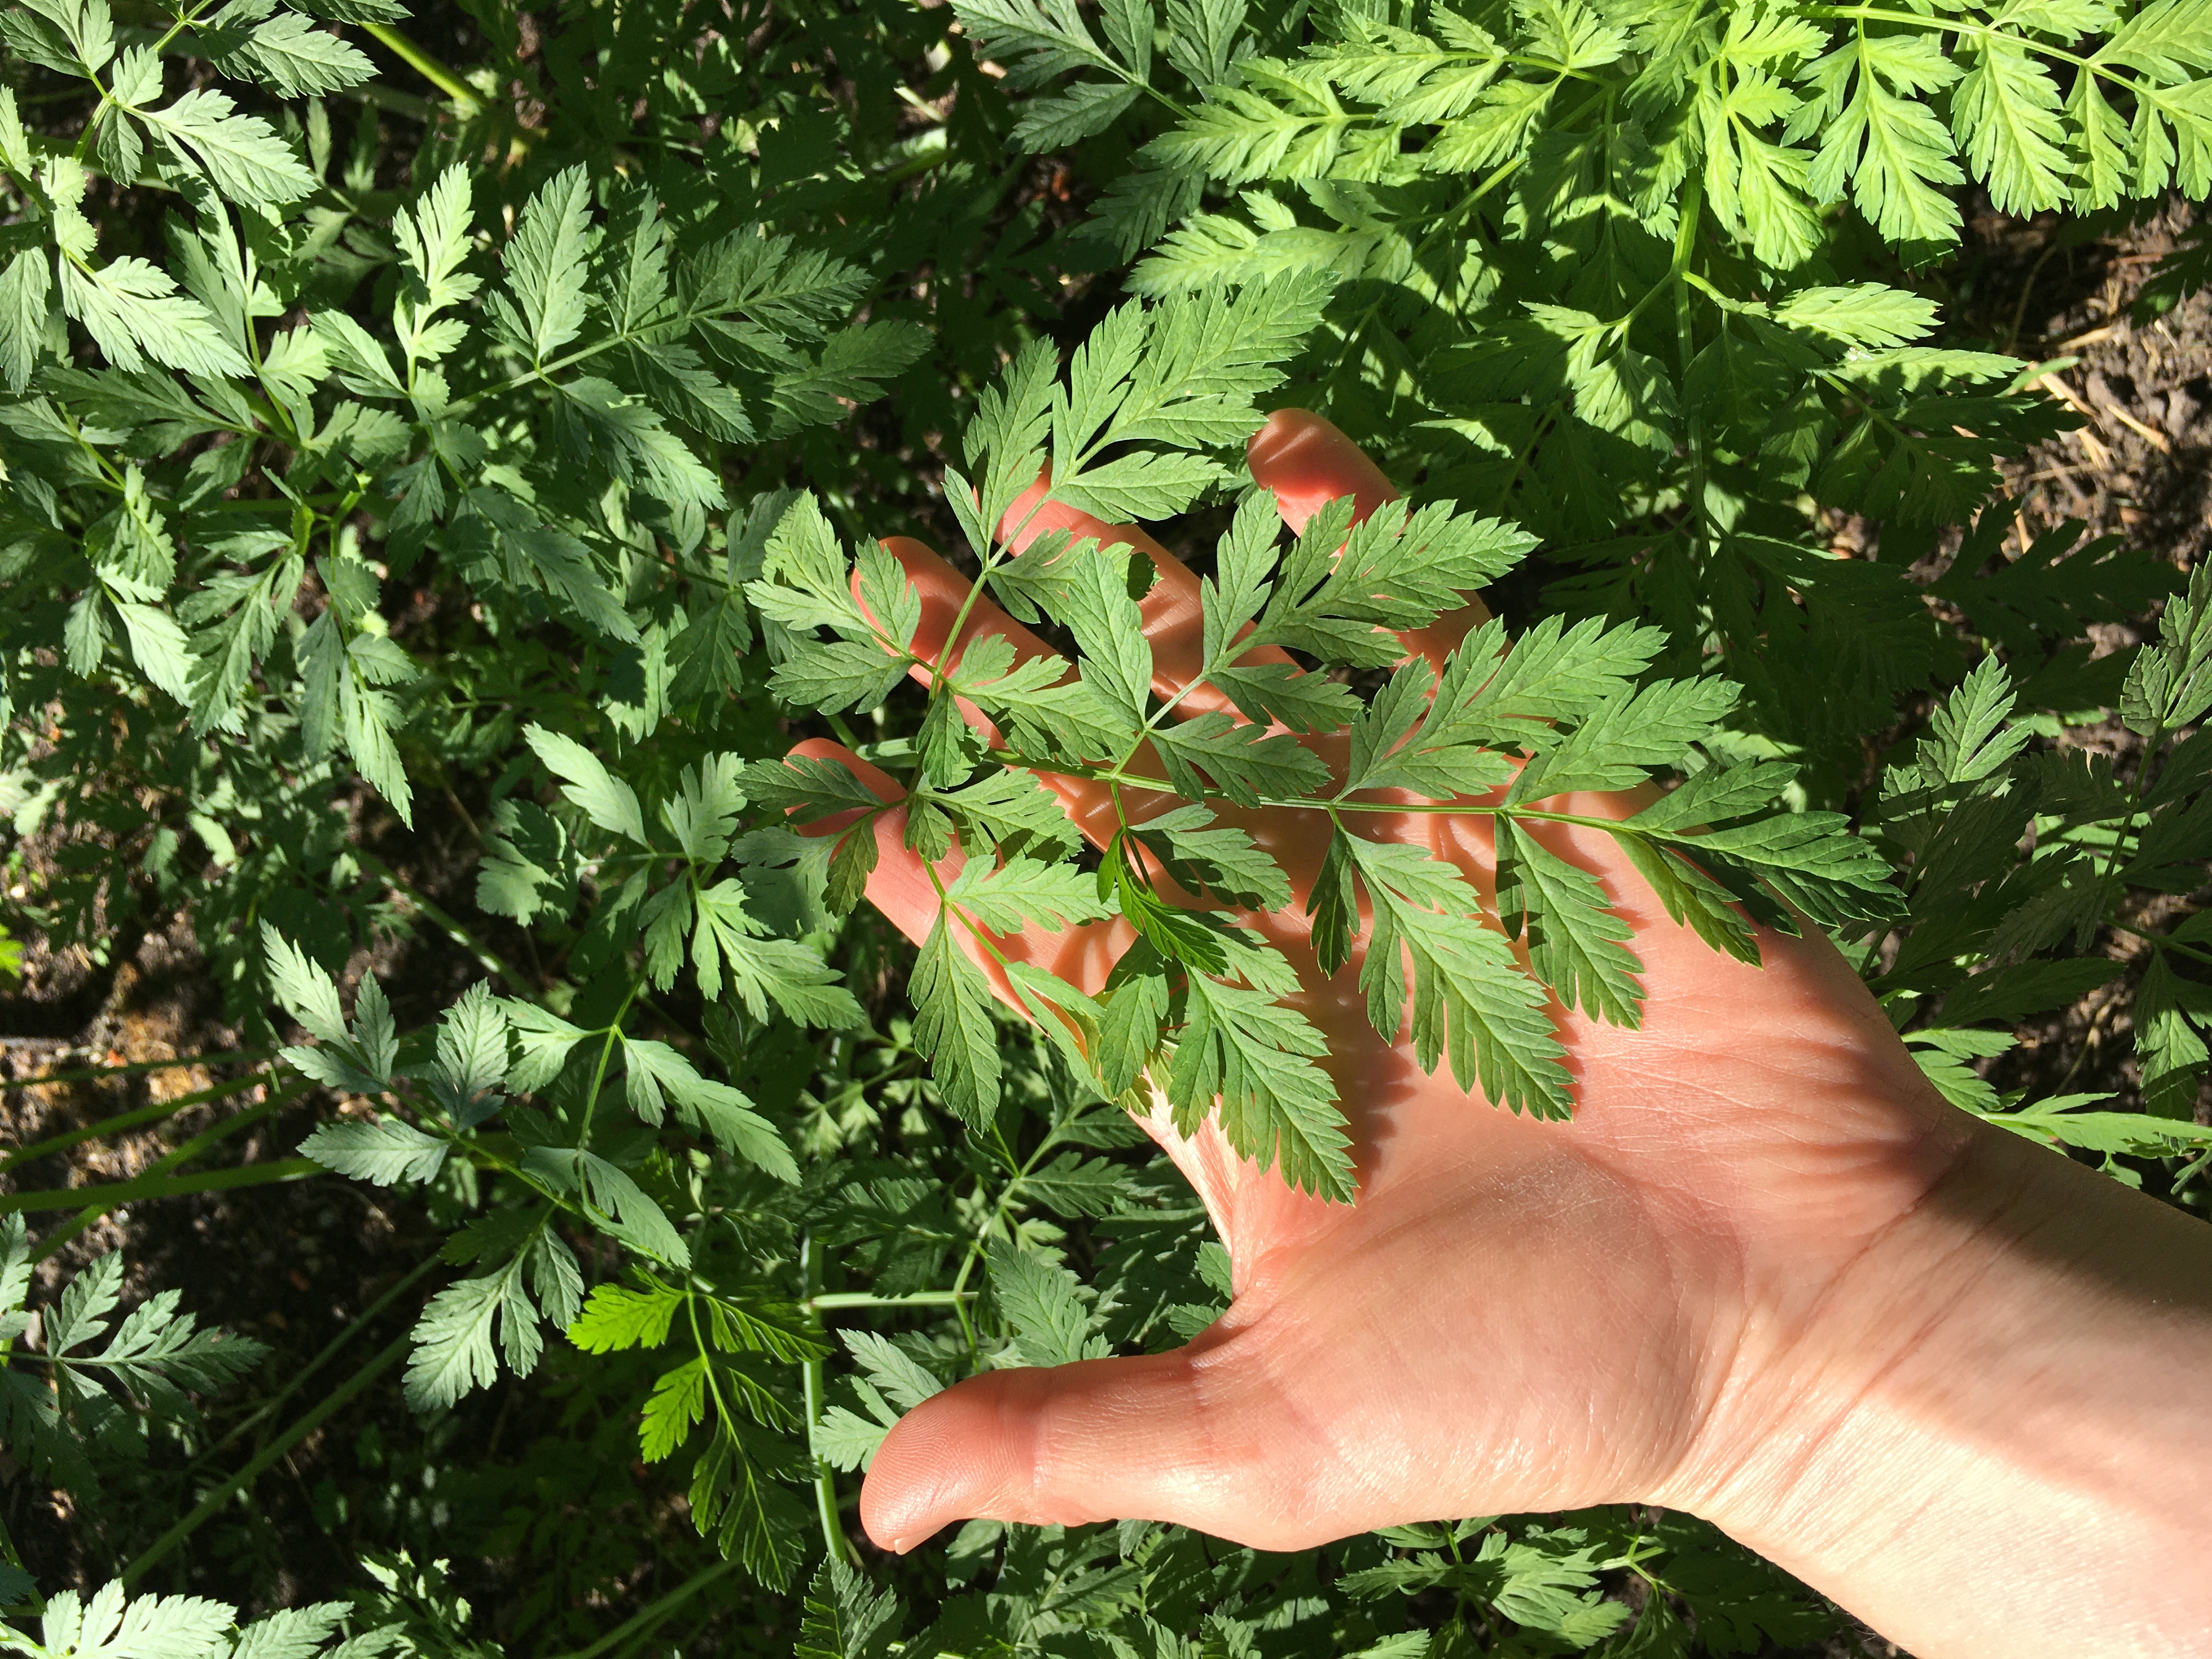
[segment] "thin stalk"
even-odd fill
[[[306,1092],[309,1085],[304,1079],[224,1120],[155,1161],[137,1179],[148,1180],[190,1161],[214,1145],[275,1112],[278,1108]],[[114,1188],[77,1188],[79,1203],[88,1191],[100,1195],[70,1221],[41,1239],[38,1256],[41,1261],[106,1213],[115,1202],[128,1201],[111,1197]]]
[[[1520,479],[1532,462],[1536,447],[1550,434],[1553,422],[1565,409],[1564,397],[1554,398],[1534,423],[1531,436],[1516,458],[1515,467],[1494,497],[1490,509],[1494,514],[1504,510]]]
[[[472,112],[483,109],[483,99],[446,65],[416,45],[412,40],[388,24],[369,23],[362,26],[364,32],[398,58],[466,112]]]
[[[1876,21],[1907,25],[1922,29],[2003,41],[2006,45],[2087,70],[2130,93],[2139,93],[2139,84],[2096,60],[2021,34],[2007,33],[1985,23],[1926,15],[1869,6],[1811,5],[1800,14],[1813,20]]]
[[[436,112],[430,101],[374,82],[339,90],[337,95],[368,106],[382,107],[412,119],[428,124],[434,120]]]
[[[1678,356],[1687,420],[1686,445],[1689,466],[1690,522],[1701,547],[1711,543],[1706,518],[1706,461],[1703,414],[1696,398],[1688,396],[1689,379],[1695,353],[1690,267],[1694,256],[1702,210],[1702,176],[1694,171],[1685,184],[1671,272],[1674,295]]]
[[[0,1197],[0,1214],[69,1209],[83,1204],[88,1194],[97,1194],[95,1203],[102,1210],[129,1202],[295,1180],[325,1172],[313,1159],[295,1158],[264,1164],[251,1164],[183,1176],[143,1177],[94,1188],[52,1189]]]
[[[377,1378],[407,1352],[412,1340],[411,1332],[395,1339],[319,1403],[267,1445],[234,1474],[207,1495],[192,1510],[173,1525],[125,1569],[118,1577],[126,1587],[134,1583],[228,1501]]]
[[[582,1121],[576,1145],[579,1152],[588,1147],[591,1127],[615,1044],[622,1039],[621,1023],[642,988],[642,981],[634,982],[613,1016],[604,1035],[602,1047],[583,1107]]]
[[[167,1101],[159,1102],[27,1146],[0,1158],[0,1174],[19,1165],[88,1140],[120,1133],[172,1116],[193,1106],[220,1099],[267,1081],[267,1078],[258,1075],[236,1079]]]
[[[204,1457],[227,1446],[279,1410],[285,1401],[368,1323],[439,1264],[441,1258],[434,1252],[402,1278],[360,1315],[289,1381],[280,1393],[241,1421],[203,1454]]]
[[[593,1659],[624,1641],[648,1632],[693,1595],[710,1583],[735,1570],[740,1563],[735,1559],[723,1559],[699,1572],[596,1641],[584,1648],[559,1656],[556,1659]]]
[[[1332,814],[1343,811],[1382,814],[1438,814],[1504,817],[1572,824],[1617,832],[1629,830],[1626,821],[1541,810],[1513,804],[1485,804],[1457,801],[1378,802],[1319,798],[1261,796],[1257,805],[1268,809],[1303,809]],[[988,757],[1006,763],[1060,775],[1130,786],[1157,793],[1175,793],[1166,779],[1066,763],[1038,761],[1012,751],[988,750]],[[1228,800],[1225,792],[1206,790],[1206,800]]]
[[[471,952],[483,968],[506,980],[513,990],[534,1000],[538,988],[534,981],[517,969],[386,862],[366,850],[356,851],[356,860],[407,899],[413,907],[441,929],[454,943]]]
[[[2144,744],[2134,783],[2130,794],[2127,811],[2098,864],[2094,879],[2101,886],[2118,866],[2121,852],[2135,831],[2136,821],[2150,791],[2152,764],[2167,734],[2162,725],[2154,726]]]
[[[856,1567],[860,1565],[858,1552],[843,1532],[833,1469],[827,1460],[811,1449],[811,1437],[824,1408],[826,1388],[825,1360],[818,1354],[802,1363],[802,1381],[817,1518],[828,1554]],[[801,1304],[809,1328],[817,1334],[823,1333],[818,1303],[822,1276],[820,1253],[810,1232],[801,1235],[800,1260],[805,1300]]]
[[[1024,1162],[1016,1167],[1009,1153],[1006,1155],[1013,1175],[1000,1193],[970,1244],[950,1291],[919,1293],[951,1301],[969,1344],[972,1358],[980,1362],[980,1344],[965,1305],[979,1294],[965,1288],[976,1264],[982,1260],[988,1239],[1029,1176],[1055,1143],[1055,1138],[1048,1134]]]
[[[196,24],[200,15],[206,9],[207,0],[201,0],[201,3],[196,3],[187,11],[179,15],[169,28],[154,44],[150,50],[153,55],[158,57],[183,30]]]
[[[919,1291],[893,1296],[880,1296],[867,1292],[839,1292],[811,1295],[800,1305],[808,1313],[833,1310],[932,1306],[957,1306],[976,1297],[976,1292],[951,1290]]]

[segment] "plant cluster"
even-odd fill
[[[866,1559],[848,1532],[857,1480],[897,1414],[975,1370],[1176,1346],[1224,1310],[1229,1265],[1194,1197],[1129,1118],[1158,1094],[1297,1188],[1352,1203],[1358,1182],[1319,1034],[1286,1000],[1302,973],[1355,975],[1373,1019],[1491,1110],[1572,1115],[1557,1006],[1633,1029],[1643,991],[1618,896],[1542,835],[1563,818],[1608,834],[1671,915],[1748,962],[1761,926],[1825,930],[1852,955],[1936,1085],[1960,1107],[2198,1205],[2212,1133],[2195,1120],[2212,1027],[2212,576],[2070,526],[2031,538],[1999,498],[1999,462],[2069,423],[2029,365],[1962,337],[1942,307],[1970,197],[2002,215],[2106,216],[2212,190],[2212,1],[1816,0],[652,0],[527,14],[485,0],[410,19],[395,0],[18,0],[0,13],[0,799],[12,817],[8,935],[109,963],[147,927],[189,927],[230,1022],[276,1054],[185,1103],[260,1095],[33,1244],[13,1196],[0,1249],[0,1421],[18,1480],[65,1492],[83,1533],[84,1583],[0,1582],[49,1655],[636,1654],[668,1644],[830,1655],[1736,1654],[1820,1639],[1832,1612],[1706,1526],[1648,1510],[1441,1519],[1284,1558],[1158,1525],[964,1528],[943,1553]],[[391,1292],[412,1328],[364,1356],[380,1303],[273,1382],[255,1340],[202,1332],[167,1288],[126,1315],[112,1254],[28,1313],[35,1264],[116,1204],[314,1176],[361,1182],[432,1241]],[[1289,535],[1243,458],[1267,410],[1323,411],[1410,491],[1363,518],[1339,500]],[[301,1607],[276,1532],[240,1500],[350,1412],[396,1394],[409,1445],[361,1432],[313,1501],[360,1567]],[[2021,1030],[2095,992],[2133,1037],[2130,1065],[2000,1089]],[[1195,665],[1157,664],[1140,622],[1154,563],[1073,516],[1156,528],[1196,572],[1204,636]],[[890,811],[938,881],[935,929],[910,951],[860,903]],[[1428,811],[1486,819],[1498,850],[1495,898],[1372,823]],[[1007,942],[1109,920],[1133,934],[1102,987],[1068,983]],[[230,1131],[305,1096],[319,1113],[296,1158],[179,1174]],[[954,561],[965,599],[939,617],[880,538],[922,532]],[[1400,645],[1481,589],[1501,613],[1431,659]],[[1322,851],[1299,908],[1266,825],[1292,822]],[[832,736],[894,780],[894,797],[792,744]],[[376,970],[410,959],[465,964],[449,995]],[[1566,798],[1637,787],[1649,802],[1615,819]],[[2093,649],[2092,624],[2146,628],[2143,643]]]

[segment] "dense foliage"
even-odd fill
[[[945,1550],[865,1560],[848,1533],[857,1479],[897,1413],[974,1370],[1176,1346],[1218,1316],[1230,1281],[1200,1206],[1122,1109],[1157,1091],[1294,1184],[1349,1202],[1357,1183],[1317,1035],[1283,1000],[1306,951],[1490,1109],[1571,1115],[1552,1000],[1634,1027],[1638,963],[1603,884],[1532,835],[1566,791],[1668,786],[1612,832],[1671,913],[1750,960],[1753,921],[1826,928],[1853,954],[1936,1085],[1959,1105],[2197,1203],[2212,1133],[2194,1121],[2211,1030],[2212,577],[2111,540],[2016,532],[1996,463],[2070,422],[2029,366],[1954,337],[1938,304],[1971,192],[2002,214],[2094,215],[2212,191],[2212,1],[1409,3],[683,0],[407,15],[394,0],[21,1],[0,14],[0,698],[16,936],[99,958],[132,920],[184,916],[239,1028],[262,1112],[310,1090],[325,1109],[295,1158],[179,1176],[213,1131],[38,1241],[11,1215],[0,1273],[0,1421],[19,1480],[66,1492],[90,1569],[81,1587],[7,1578],[46,1655],[638,1651],[671,1644],[828,1655],[1729,1654],[1816,1641],[1832,1613],[1704,1525],[1649,1510],[1443,1520],[1276,1558],[1161,1526],[963,1529]],[[365,1357],[366,1312],[301,1374],[257,1382],[258,1345],[201,1331],[168,1288],[122,1318],[112,1255],[29,1310],[34,1268],[106,1205],[308,1174],[383,1188],[441,1237],[391,1293],[420,1307],[410,1334]],[[319,1515],[361,1566],[305,1589],[237,1500],[323,1425],[398,1387],[416,1417]],[[1266,410],[1325,412],[1409,491],[1355,526],[1344,501],[1289,538],[1243,460]],[[2136,1058],[2122,1097],[1990,1081],[2021,1027],[2124,975]],[[1045,508],[1155,526],[1203,578],[1204,660],[1165,691],[1138,623],[1149,562],[1039,520]],[[1445,866],[1362,833],[1379,789],[1497,822],[1496,905]],[[887,809],[931,859],[963,854],[918,954],[859,903]],[[1102,991],[1007,957],[1007,936],[1118,915],[1137,933]],[[1301,815],[1328,848],[1307,915],[1249,829],[1255,809]],[[879,541],[928,537],[971,584],[949,640]],[[430,1011],[368,967],[458,947],[477,981]],[[1437,665],[1395,645],[1480,587],[1500,611]],[[530,1448],[499,1459],[465,1431],[486,1391],[536,1402]],[[436,904],[418,884],[447,831],[467,842],[473,914]],[[897,781],[889,804],[839,765],[783,758],[803,735],[835,736]],[[1111,812],[1079,834],[1038,772],[1097,784]],[[1065,656],[958,629],[994,603]],[[2146,644],[2094,651],[2087,633],[2165,604]],[[1344,733],[1334,771],[1300,737]]]

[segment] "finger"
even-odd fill
[[[1191,714],[1230,705],[1209,686],[1183,696],[1203,666],[1201,590],[1199,580],[1188,567],[1137,526],[1112,525],[1055,500],[1041,500],[1049,485],[1042,478],[1010,507],[1001,529],[1018,551],[1046,531],[1065,530],[1076,540],[1096,537],[1103,548],[1128,546],[1147,556],[1156,569],[1152,586],[1138,603],[1146,635],[1153,653],[1155,691],[1165,700],[1182,696],[1182,708]],[[1289,663],[1293,659],[1278,647],[1262,647],[1239,659],[1245,664]]]
[[[1000,959],[1027,963],[1048,971],[1091,995],[1101,989],[1114,963],[1135,936],[1127,922],[1118,918],[1059,930],[1030,929],[1013,936],[987,934],[994,951],[987,951],[963,924],[954,923],[957,942],[982,970],[1000,1000],[1021,1012],[1034,1013],[1013,991]],[[965,863],[964,854],[956,850],[937,862],[935,871],[905,843],[907,811],[901,805],[877,815],[871,830],[877,845],[877,861],[866,886],[866,898],[916,945],[925,943],[937,924],[943,904],[938,883],[950,884]],[[825,759],[846,767],[881,799],[896,801],[906,793],[890,775],[829,739],[809,739],[793,747],[793,755]],[[839,834],[866,811],[857,809],[801,827],[798,832],[811,837]]]
[[[996,635],[1006,640],[1018,661],[1043,658],[1065,661],[1032,631],[1018,623],[984,595],[969,604],[973,581],[917,540],[892,537],[883,546],[898,560],[920,601],[921,619],[909,647],[919,660],[912,673],[922,684],[933,683],[941,662],[956,675],[958,663],[978,639]],[[1127,817],[1139,823],[1179,804],[1164,780],[1158,789],[1122,787],[1118,802],[1111,785],[1037,768],[1035,774],[1056,796],[1078,830],[1093,846],[1105,847]],[[1283,868],[1297,893],[1303,895],[1317,872],[1326,842],[1289,833],[1278,819],[1224,809],[1220,821],[1244,828]],[[1175,717],[1184,720],[1216,707],[1235,713],[1227,697],[1208,685],[1178,702]],[[1187,568],[1164,550],[1151,554],[1161,566],[1163,586],[1186,583],[1194,595],[1197,584]],[[1299,739],[1334,769],[1342,765],[1344,742],[1340,733]],[[993,743],[1000,736],[989,719],[963,698],[957,700],[964,717]],[[1176,902],[1197,901],[1155,866],[1151,872],[1164,896]],[[1175,607],[1158,610],[1146,629],[1175,632],[1183,626]],[[1132,759],[1132,771],[1158,777],[1162,770],[1148,744]],[[1155,659],[1155,689],[1165,698],[1178,690]],[[948,648],[946,641],[964,606],[969,613],[957,646]],[[1288,659],[1273,648],[1249,653],[1242,660]]]
[[[879,1547],[904,1552],[951,1522],[979,1516],[1023,1523],[1073,1525],[1116,1518],[1148,1518],[1191,1526],[1216,1535],[1283,1547],[1293,1517],[1283,1513],[1291,1492],[1305,1484],[1285,1467],[1283,1420],[1259,1367],[1246,1361],[1249,1344],[1233,1332],[1169,1354],[987,1372],[921,1402],[890,1431],[873,1461],[860,1498],[861,1522]]]
[[[891,537],[883,545],[899,562],[921,603],[921,622],[908,647],[919,659],[911,676],[924,684],[933,684],[939,670],[957,675],[961,660],[978,640],[998,635],[1009,642],[1018,664],[1042,658],[1065,662],[1056,651],[983,594],[968,605],[973,581],[916,539]],[[1095,845],[1103,846],[1119,823],[1110,787],[1093,781],[1039,770],[1037,776],[1055,793],[1079,830]],[[964,719],[992,744],[1000,739],[995,725],[966,698],[956,698]],[[969,609],[958,642],[947,643],[963,606]],[[1140,812],[1147,797],[1132,791],[1127,803]]]
[[[1248,445],[1248,457],[1254,480],[1274,494],[1281,516],[1293,532],[1301,532],[1312,516],[1330,501],[1350,495],[1355,501],[1354,523],[1361,521],[1399,495],[1370,458],[1338,428],[1317,414],[1304,410],[1284,410],[1273,414]],[[1400,633],[1409,653],[1425,656],[1438,667],[1470,630],[1489,619],[1490,612],[1477,596],[1469,592],[1462,609],[1442,616],[1425,628]]]
[[[1355,498],[1355,523],[1364,520],[1383,505],[1399,499],[1399,494],[1365,452],[1327,419],[1307,410],[1290,409],[1274,412],[1248,442],[1248,459],[1255,481],[1274,494],[1281,517],[1293,533],[1302,532],[1310,518],[1329,502],[1349,495]]]
[[[883,544],[902,565],[921,602],[921,620],[909,647],[920,659],[914,678],[928,684],[941,664],[957,675],[958,662],[976,640],[994,635],[1006,639],[1018,662],[1041,657],[1064,661],[1049,646],[983,595],[969,603],[973,581],[916,540],[894,537]],[[1162,667],[1161,658],[1199,666],[1197,580],[1175,556],[1154,545],[1146,550],[1160,571],[1154,592],[1139,605],[1146,636],[1154,651],[1154,690],[1164,699],[1177,697],[1183,690],[1173,667]],[[1079,830],[1095,846],[1103,847],[1120,826],[1121,811],[1140,822],[1176,805],[1164,782],[1159,791],[1124,788],[1118,807],[1110,786],[1037,768],[1037,775],[1054,791]],[[1209,685],[1178,702],[1176,718],[1186,719],[1216,708],[1234,712],[1229,699]],[[965,699],[957,700],[964,717],[992,742],[999,738],[993,722]],[[1133,770],[1158,774],[1156,758],[1147,744],[1133,757]],[[1285,653],[1269,647],[1246,654],[1243,661],[1289,660]],[[1103,525],[1086,515],[1079,515],[1085,536],[1101,529],[1133,535],[1139,533]],[[963,607],[969,611],[958,645],[948,647],[946,641]]]
[[[1015,992],[1000,957],[1036,966],[1092,996],[1103,989],[1109,971],[1136,936],[1129,923],[1119,916],[1053,933],[1037,928],[1013,937],[991,936],[997,955],[984,950],[965,927],[955,922],[956,938],[1003,1003],[1031,1019],[1060,1018],[1050,1011],[1029,1005]],[[957,850],[938,863],[935,881],[921,855],[905,846],[906,811],[900,806],[876,816],[872,829],[878,857],[865,888],[867,900],[917,946],[925,943],[938,923],[942,904],[938,883],[950,884],[965,861]],[[1240,1237],[1232,1173],[1240,1162],[1211,1118],[1191,1137],[1175,1130],[1163,1103],[1139,1122],[1194,1183],[1222,1237],[1233,1242]],[[890,775],[829,739],[807,739],[791,750],[796,756],[828,760],[847,768],[882,800],[896,800],[905,793]],[[799,833],[811,836],[833,836],[849,829],[868,809],[858,808],[799,827]]]

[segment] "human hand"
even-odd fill
[[[1762,966],[1737,963],[1673,922],[1603,830],[1559,823],[1546,830],[1553,849],[1596,873],[1633,933],[1646,994],[1640,1031],[1553,1009],[1576,1081],[1576,1118],[1559,1124],[1513,1116],[1417,1066],[1408,1042],[1375,1036],[1352,965],[1326,980],[1307,963],[1298,1007],[1329,1040],[1328,1065],[1352,1126],[1361,1191],[1348,1207],[1304,1195],[1233,1153],[1211,1123],[1186,1139],[1157,1110],[1147,1126],[1200,1194],[1234,1262],[1235,1304],[1213,1328],[1178,1352],[975,1376],[910,1412],[883,1444],[861,1499],[869,1534],[900,1549],[964,1516],[1068,1524],[1129,1516],[1170,1521],[1268,1549],[1304,1547],[1362,1529],[1441,1516],[1640,1500],[1696,1510],[1747,1532],[1788,1527],[1784,1442],[1814,1449],[1857,1420],[1869,1380],[1923,1363],[1916,1312],[1959,1251],[1946,1225],[1972,1232],[2021,1182],[2014,1151],[1936,1096],[1856,977],[1825,939],[1759,932]],[[1322,421],[1278,415],[1252,443],[1252,470],[1294,530],[1328,499],[1355,494],[1368,512],[1390,494],[1373,465]],[[1048,506],[1028,528],[1066,527],[1146,551],[1160,577],[1142,606],[1162,695],[1178,690],[1197,657],[1198,586],[1191,573],[1144,535]],[[1427,845],[1495,899],[1491,819],[1476,814],[1369,814],[1365,834]],[[936,919],[937,896],[895,812],[881,816],[869,899],[917,941]],[[1289,910],[1243,918],[1279,945],[1304,942],[1303,909],[1322,846],[1285,815],[1234,816],[1286,869],[1297,897]],[[1130,935],[1120,922],[1006,941],[1009,952],[1095,990]],[[916,653],[936,662],[969,583],[915,543],[890,544],[924,603]],[[1097,785],[1063,779],[1055,787],[1086,832],[1112,820]],[[1027,656],[1043,644],[982,600],[963,637],[1003,633]],[[1578,795],[1552,803],[1572,817],[1625,817],[1644,798]],[[1407,642],[1438,657],[1483,613],[1474,606]],[[889,799],[892,781],[833,744],[801,751],[842,759]],[[1957,1191],[1961,1170],[1996,1172]]]

